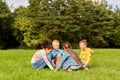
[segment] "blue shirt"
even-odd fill
[[[63,69],[66,69],[71,66],[78,66],[74,59],[73,59],[67,51],[66,50],[63,54],[61,60],[60,58],[60,63],[58,65],[55,70],[59,70],[63,65]]]
[[[63,51],[60,49],[56,50],[54,50],[49,54],[51,54],[51,58],[54,59],[58,54],[61,55],[62,55]]]

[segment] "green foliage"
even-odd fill
[[[26,43],[27,46],[32,48],[36,48],[42,41],[46,39],[45,35],[44,37],[44,32],[38,28],[36,27],[36,23],[34,21],[31,17],[29,17],[30,12],[28,8],[20,7],[20,8],[16,10],[14,14],[15,16],[15,20],[13,26],[16,30],[17,28],[17,32],[13,33],[17,36],[16,38],[20,41],[21,41],[22,44],[23,42]],[[22,39],[21,37],[22,35]],[[16,34],[17,33],[19,34]]]
[[[119,49],[120,43],[120,36],[119,38],[120,32],[120,10],[117,6],[113,12],[112,7],[113,6],[108,5],[106,1],[105,0],[101,0],[101,2],[93,2],[89,0],[29,0],[29,6],[27,7],[22,7],[22,6],[17,9],[12,13],[10,13],[10,11],[6,3],[1,1],[0,4],[0,30],[0,47],[3,48],[7,46],[9,44],[16,44],[16,42],[20,43],[15,47],[19,46],[24,47],[34,48],[38,48],[42,41],[46,39],[51,39],[49,40],[58,39],[62,43],[65,41],[69,41],[73,44],[73,48],[78,48],[78,42],[82,39],[87,39],[90,47],[118,47]],[[11,41],[9,40],[12,35],[12,39]],[[1,34],[4,33],[4,35]]]
[[[108,36],[112,34],[114,34],[113,24],[114,24],[113,20],[114,20],[113,16],[113,12],[110,10],[106,8],[109,7],[105,2],[100,3],[102,4],[98,3],[97,3],[93,5],[94,4],[89,2],[84,4],[84,8],[82,12],[83,12],[82,14],[81,23],[85,23],[83,24],[82,25],[81,30],[83,33],[83,38],[85,38],[89,40],[89,45],[91,45],[95,47],[104,47],[109,46],[108,42],[105,41],[105,37],[106,35]]]
[[[111,47],[116,46],[118,48],[119,48],[120,42],[120,35],[119,37],[120,33],[120,9],[117,7],[116,6],[115,13],[113,15],[114,20],[113,18],[114,22],[113,26],[112,24],[114,32],[111,33],[115,33],[106,38],[106,41],[110,44],[112,45],[110,45]]]
[[[4,2],[1,1],[3,0],[0,0],[0,49],[7,48],[8,47],[7,43],[8,45],[8,37],[10,36],[9,33],[10,28],[9,23],[10,25],[10,18],[9,20],[10,16],[10,11],[6,3]]]
[[[31,12],[32,12],[31,16],[35,18],[32,19],[36,19],[33,21],[36,21],[37,25],[41,26],[41,30],[42,28],[46,34],[48,38],[53,39],[58,39],[62,41],[60,42],[69,41],[73,44],[78,44],[79,40],[83,39],[84,38],[88,40],[89,41],[89,45],[93,47],[107,47],[112,45],[107,41],[106,42],[106,38],[110,37],[110,35],[114,35],[116,31],[114,28],[114,13],[111,9],[111,5],[110,7],[105,1],[101,1],[101,3],[95,2],[97,3],[94,3],[90,1],[85,1],[67,0],[69,1],[59,0],[52,1],[46,0],[39,0],[41,1],[30,0],[30,5],[29,7]]]

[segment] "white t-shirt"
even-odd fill
[[[45,50],[43,48],[42,50],[38,50],[37,53],[36,51],[31,60],[31,63],[35,63],[35,62],[44,58],[47,57],[46,54]]]

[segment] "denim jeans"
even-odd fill
[[[73,65],[69,67],[74,70],[79,69],[80,69],[80,66],[76,65]]]
[[[43,59],[37,61],[36,62],[31,64],[33,68],[40,69],[45,68],[47,65]],[[50,63],[52,63],[51,56],[52,55],[47,55],[47,57]]]
[[[59,64],[57,66],[55,70],[59,70],[63,65],[63,69],[65,69],[65,70],[71,66],[75,67],[74,68],[74,69],[78,69],[79,67],[77,63],[75,61],[70,55],[69,53],[65,51],[63,54]]]

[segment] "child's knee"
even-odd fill
[[[59,59],[62,57],[59,53],[56,58]]]

